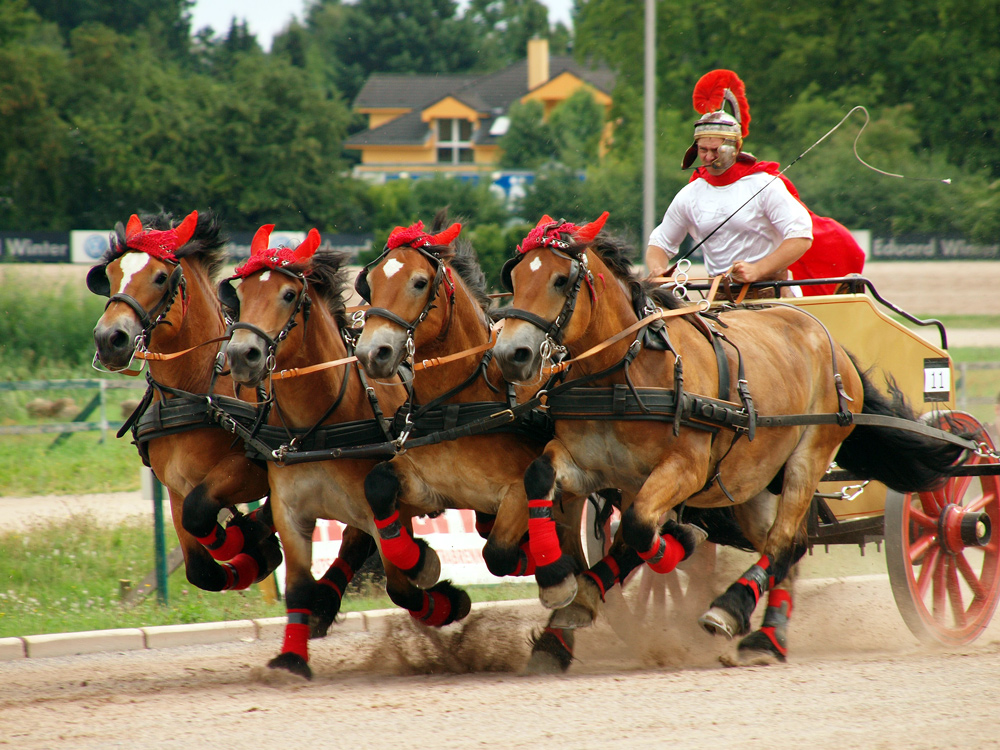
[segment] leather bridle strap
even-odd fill
[[[185,355],[201,347],[211,344],[226,341],[230,339],[229,334],[211,339],[186,349],[177,352],[167,353],[163,353],[144,351],[139,351],[135,353],[135,358],[148,361],[169,361]]]

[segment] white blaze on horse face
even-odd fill
[[[529,268],[534,272],[540,268],[542,264],[540,258],[536,257],[529,263]]]
[[[262,273],[260,278],[260,282],[263,283],[269,280],[270,276],[270,270],[267,270]]]
[[[403,268],[403,264],[395,259],[389,259],[382,265],[382,271],[387,278],[390,278]]]
[[[144,253],[138,252],[129,252],[124,255],[120,262],[120,268],[122,272],[122,278],[119,287],[114,293],[120,293],[125,290],[130,282],[132,277],[146,266],[149,261],[150,256]]]

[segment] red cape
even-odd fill
[[[797,261],[789,267],[793,279],[804,279],[840,277],[862,272],[865,258],[864,252],[845,227],[833,219],[816,215],[806,207],[813,221],[813,241],[809,250]],[[690,180],[704,179],[710,184],[717,187],[729,185],[748,175],[763,172],[780,177],[792,195],[804,205],[794,185],[782,174],[778,163],[757,161],[741,155],[735,164],[719,176],[713,176],[703,167],[696,168]],[[801,286],[804,296],[831,294],[835,291],[836,284]]]

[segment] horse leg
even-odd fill
[[[374,540],[367,532],[348,525],[344,530],[338,556],[318,581],[312,599],[310,623],[310,638],[319,638],[325,636],[339,612],[346,589],[357,571],[378,548]]]
[[[531,551],[527,533],[528,525],[528,507],[521,487],[515,485],[509,488],[502,500],[495,516],[476,513],[476,527],[480,534],[488,528],[487,541],[483,549],[483,556],[487,567],[491,574],[498,577],[535,575],[536,563]],[[493,520],[487,524],[482,521]]]
[[[195,572],[188,568],[189,580],[194,585],[211,590],[244,589],[268,576],[281,562],[281,550],[273,528],[268,521],[268,513],[246,516],[236,514],[224,528],[218,521],[218,514],[224,508],[235,504],[234,499],[245,494],[246,461],[241,457],[231,456],[224,459],[184,498],[181,522],[184,529],[204,545],[213,559],[223,563],[218,571],[205,566]],[[192,571],[198,579],[192,579]]]
[[[401,570],[418,588],[429,589],[440,577],[440,561],[435,551],[422,539],[415,539],[400,519],[398,501],[402,493],[402,479],[397,464],[390,461],[377,464],[365,478],[364,487],[366,498],[373,513],[380,538],[380,544],[383,558]]]
[[[577,595],[577,561],[562,552],[557,525],[553,517],[553,503],[556,493],[556,477],[560,477],[562,490],[568,494],[585,494],[583,488],[569,487],[569,481],[563,479],[571,473],[567,470],[574,465],[568,453],[558,440],[553,440],[547,445],[543,454],[529,465],[524,476],[524,485],[528,502],[529,550],[536,564],[535,577],[538,584],[540,601],[546,608],[555,609],[567,606]]]
[[[750,618],[762,596],[787,578],[792,566],[805,554],[807,543],[802,527],[813,493],[828,465],[834,450],[821,430],[809,428],[785,464],[783,484],[773,523],[762,546],[760,559],[721,595],[714,600],[709,610],[699,618],[699,623],[711,634],[722,634],[729,638],[747,634],[750,628]],[[787,604],[786,618],[790,611],[790,600],[781,594],[775,594],[774,605],[779,612]]]
[[[455,586],[448,580],[440,581],[428,589],[422,589],[415,586],[407,576],[390,562],[383,559],[386,576],[386,591],[393,603],[407,610],[416,621],[432,627],[441,627],[465,618],[471,610],[471,600],[467,592]]]
[[[183,527],[182,519],[185,496],[168,487],[173,525],[183,554],[187,580],[193,585],[205,591],[223,591],[227,581],[226,573],[212,557],[203,544]]]

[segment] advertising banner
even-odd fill
[[[96,263],[109,248],[109,236],[112,230],[74,230],[70,232],[71,262],[92,265]]]
[[[35,262],[68,263],[70,259],[69,242],[69,232],[0,232],[0,245],[2,249],[0,256],[4,262]]]

